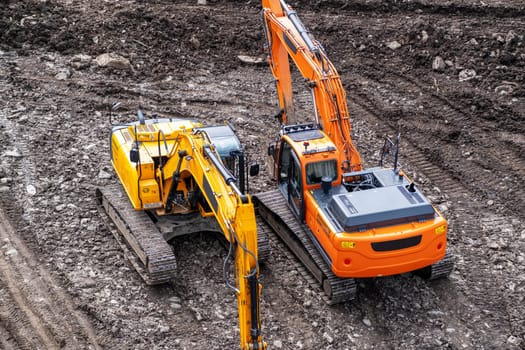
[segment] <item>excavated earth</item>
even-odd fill
[[[265,59],[259,1],[24,0],[0,2],[0,349],[238,349],[236,297],[223,281],[222,262],[227,253],[219,238],[206,233],[177,239],[173,246],[179,265],[177,276],[166,286],[147,287],[137,275],[100,218],[94,198],[95,187],[117,183],[109,159],[109,105],[120,101],[124,107],[111,117],[113,123],[134,120],[139,105],[149,115],[195,118],[209,125],[232,122],[251,157],[263,164],[262,173],[251,182],[251,193],[274,188],[264,154],[278,132],[275,85]],[[342,76],[352,117],[353,138],[368,166],[376,166],[385,135],[401,134],[401,164],[450,222],[449,243],[457,263],[450,278],[429,283],[411,275],[359,280],[356,300],[341,305],[327,306],[317,289],[302,276],[301,268],[278,239],[272,239],[272,255],[263,267],[262,319],[264,338],[272,349],[522,349],[525,345],[525,71],[525,7],[522,0],[492,1],[462,0],[299,0],[291,2],[308,28],[323,45]],[[313,119],[308,99],[298,92],[298,119]],[[126,58],[106,67],[97,57],[109,52]]]

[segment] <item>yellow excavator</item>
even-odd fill
[[[262,341],[260,314],[259,255],[267,254],[269,246],[264,236],[258,235],[257,222],[251,197],[245,191],[248,172],[242,147],[231,125],[205,126],[197,121],[175,118],[146,118],[139,109],[137,121],[112,127],[110,151],[112,164],[120,181],[119,185],[96,189],[96,197],[109,228],[132,263],[145,282],[151,285],[169,282],[173,277],[176,266],[176,260],[169,242],[177,236],[206,231],[220,232],[229,243],[228,260],[233,254],[235,261],[235,283],[226,283],[237,293],[241,350],[266,349],[266,343]],[[248,171],[253,177],[258,171],[258,164],[253,164]],[[227,264],[225,259],[224,270],[227,276]]]

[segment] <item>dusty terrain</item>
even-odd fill
[[[272,116],[276,113],[274,81],[266,64],[245,64],[237,56],[264,57],[259,1],[208,1],[207,5],[197,5],[197,1],[0,0],[0,349],[234,349],[239,346],[235,297],[222,281],[222,261],[227,253],[216,237],[204,234],[175,241],[180,270],[171,285],[147,288],[124,257],[100,219],[93,196],[95,187],[116,182],[108,157],[109,105],[118,100],[125,106],[113,121],[131,121],[139,104],[149,114],[197,118],[208,124],[232,121],[251,156],[263,163],[266,147],[278,129]],[[412,0],[292,1],[303,21],[323,44],[343,79],[353,120],[353,137],[368,165],[375,165],[384,135],[402,132],[402,165],[450,220],[449,243],[456,256],[456,267],[449,279],[430,283],[409,275],[359,281],[357,300],[338,306],[326,306],[315,287],[309,285],[298,273],[299,266],[276,239],[271,256],[263,268],[262,314],[264,338],[273,349],[517,349],[525,347],[525,189],[525,7],[522,1]],[[118,67],[101,67],[94,58],[110,51],[130,61]],[[250,189],[252,193],[273,187],[265,167]],[[305,105],[305,118],[312,114]]]

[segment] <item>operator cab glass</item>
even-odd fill
[[[330,178],[333,182],[337,177],[337,164],[336,160],[328,160],[312,163],[308,163],[306,166],[306,180],[308,185],[320,183],[323,177]]]
[[[304,215],[302,176],[301,166],[298,158],[291,146],[287,141],[283,141],[280,148],[278,175],[278,184],[279,188],[288,200],[289,203],[292,209],[298,217],[302,219]]]

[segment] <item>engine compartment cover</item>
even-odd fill
[[[346,232],[362,231],[374,228],[381,227],[415,221],[422,221],[434,218],[435,210],[429,202],[416,187],[412,193],[404,186],[393,186],[381,187],[363,191],[357,191],[334,195],[330,201],[328,209],[342,226]]]

